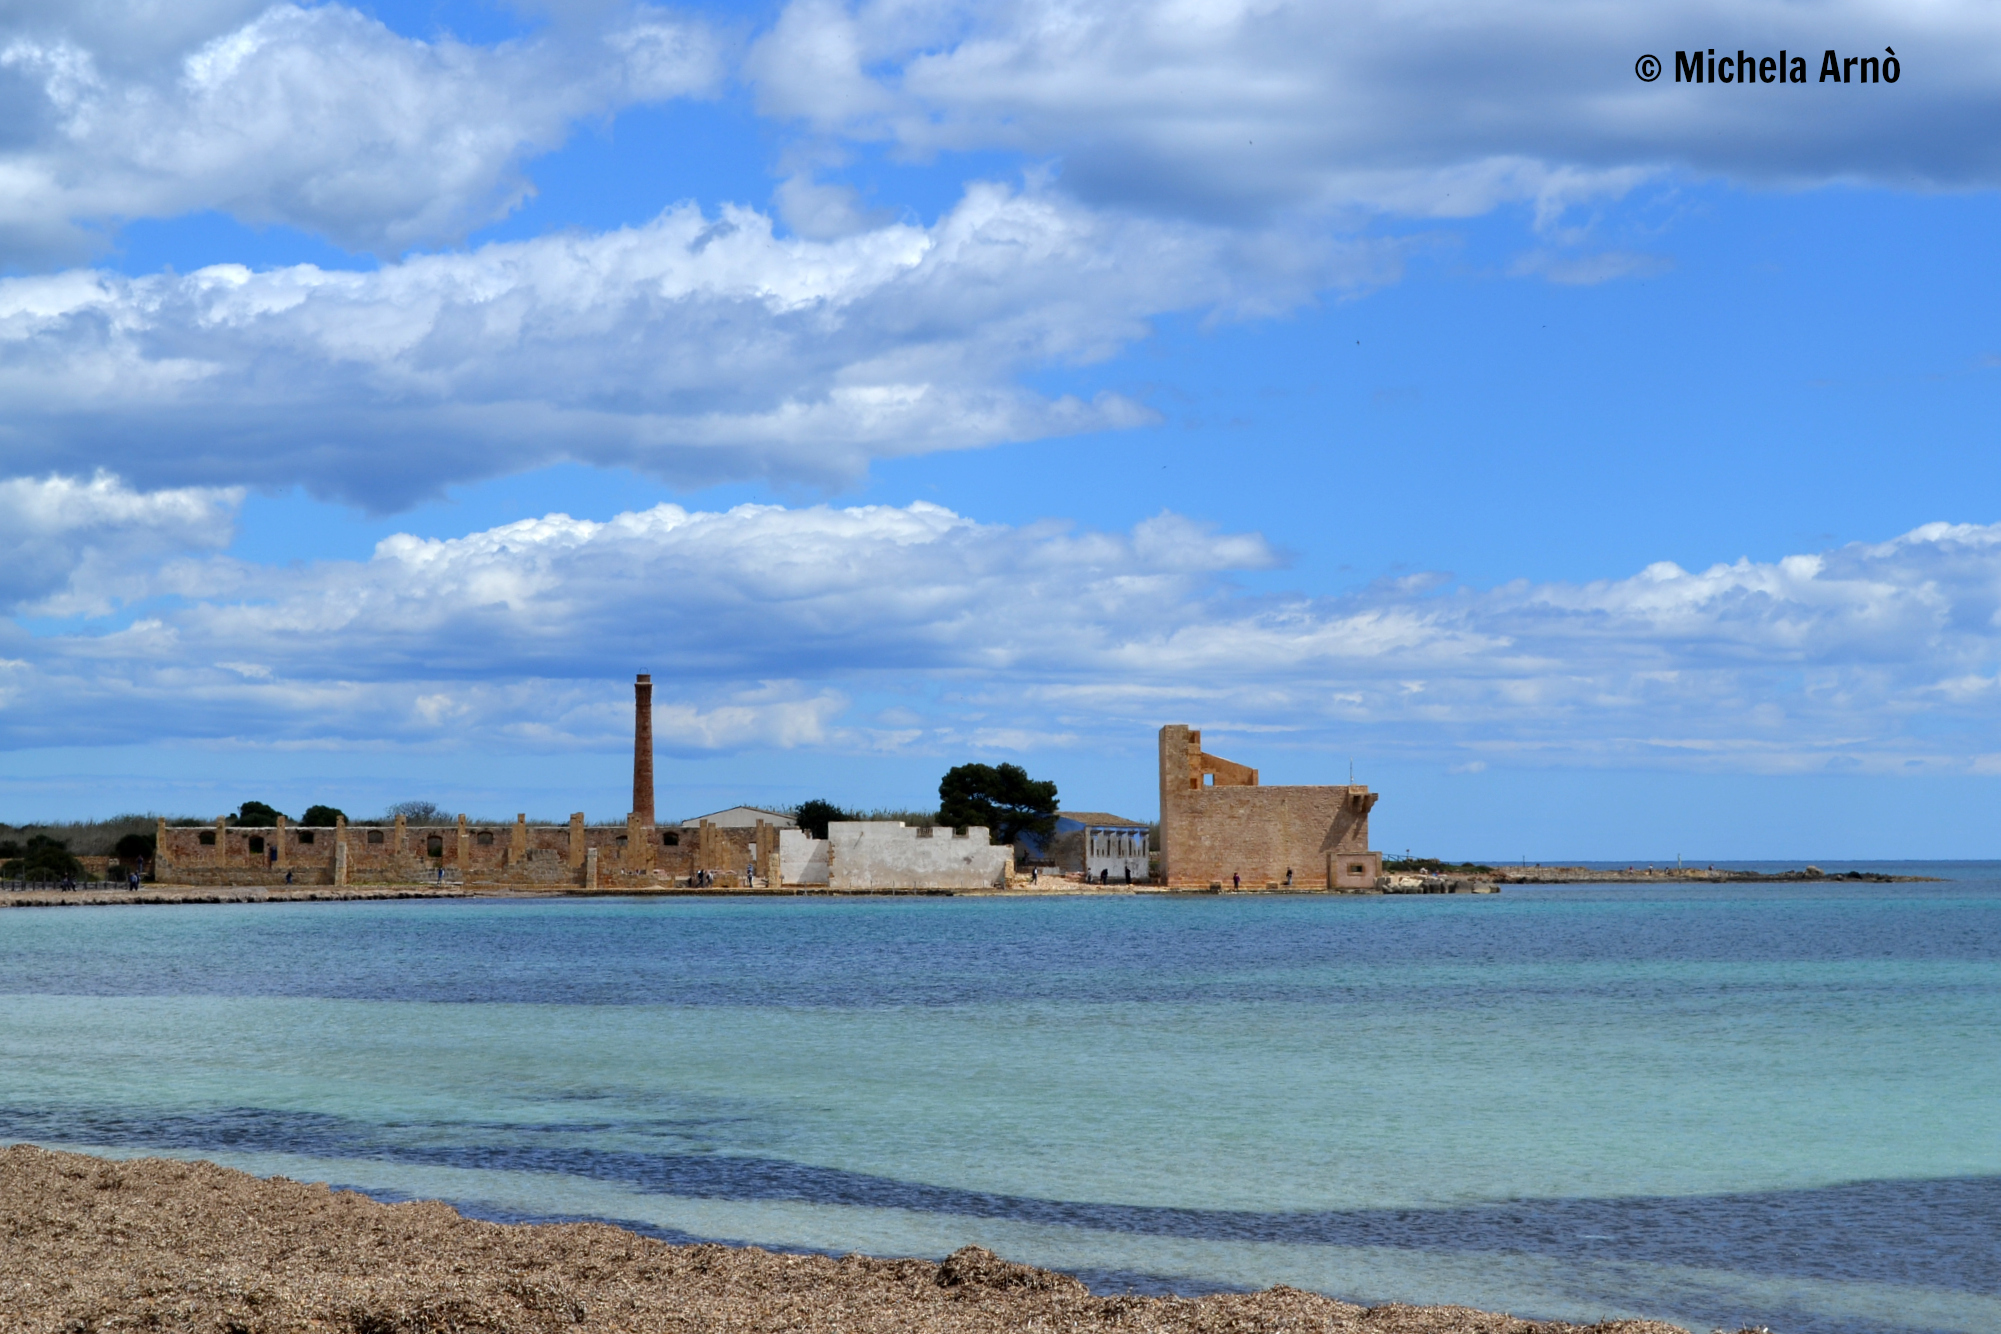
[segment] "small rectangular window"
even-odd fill
[[[481,831],[476,836],[476,841],[479,846],[490,846],[494,841],[494,836],[491,832],[485,831]]]
[[[251,836],[248,840],[248,850],[252,853],[263,853],[265,845],[264,840],[261,836]]]
[[[311,830],[300,830],[298,833],[298,841],[302,844],[309,845],[315,843],[315,833]]]
[[[205,846],[213,846],[216,842],[216,833],[212,830],[205,830],[198,833],[198,844]]]

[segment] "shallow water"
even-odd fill
[[[1784,1334],[2001,1329],[2001,865],[1916,867],[1954,879],[1932,885],[1529,888],[1495,897],[438,901],[43,910],[0,913],[0,1137],[119,1153],[169,1152],[397,1195],[440,1196],[492,1217],[606,1217],[666,1235],[935,1257],[967,1242],[1086,1275],[1097,1287],[1187,1291],[1286,1282],[1357,1300],[1449,1301],[1573,1319],[1647,1313],[1701,1329],[1763,1323]]]

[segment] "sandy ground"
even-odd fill
[[[1570,1334],[1585,1328],[1448,1307],[1358,1307],[1289,1288],[1195,1299],[1091,1296],[1076,1279],[1006,1262],[973,1247],[942,1262],[777,1254],[753,1248],[670,1246],[606,1225],[501,1225],[469,1220],[440,1202],[386,1205],[320,1185],[258,1178],[210,1164],[153,1159],[115,1161],[16,1145],[0,1150],[0,1330],[60,1334],[121,1330],[447,1334],[451,1331],[670,1331],[674,1334],[1001,1334]],[[1626,1320],[1588,1327],[1597,1334],[1679,1334],[1678,1326]]]

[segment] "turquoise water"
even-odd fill
[[[1454,1302],[1556,1318],[1655,1315],[1701,1330],[1763,1323],[1784,1334],[2001,1330],[2001,866],[1929,867],[1941,885],[1531,888],[1496,897],[429,901],[11,911],[0,915],[0,1137],[121,1154],[170,1153],[394,1195],[440,1196],[489,1217],[603,1217],[666,1235],[934,1257],[967,1243],[1082,1274],[1099,1289],[1157,1291],[1289,1283],[1352,1299]]]

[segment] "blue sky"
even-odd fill
[[[631,673],[660,681],[663,817],[744,801],[922,805],[951,763],[1009,759],[1058,781],[1068,805],[1152,814],[1154,727],[1184,721],[1273,781],[1371,781],[1379,845],[1482,857],[1986,856],[2001,758],[2001,537],[1991,444],[2001,400],[1996,114],[2001,25],[1984,6],[1794,5],[1443,5],[1424,22],[1347,3],[649,6],[24,6],[0,25],[0,179],[0,595],[0,820],[328,801],[360,814],[414,796],[486,814],[622,816]],[[1719,48],[1900,53],[1897,84],[1751,89],[1638,82],[1632,60],[1698,39]]]

